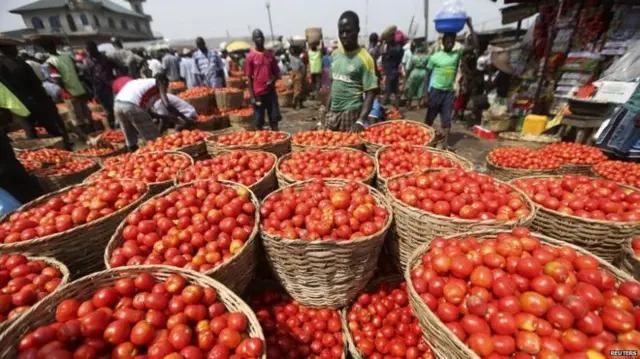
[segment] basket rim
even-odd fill
[[[530,214],[526,217],[507,221],[498,221],[497,219],[481,220],[465,219],[438,215],[432,212],[428,212],[418,208],[410,206],[401,201],[394,196],[390,194],[391,192],[388,187],[391,182],[401,177],[407,177],[416,174],[416,172],[408,172],[410,173],[401,174],[394,176],[386,180],[385,185],[385,189],[389,195],[388,197],[391,198],[392,205],[398,205],[403,206],[412,210],[418,211],[422,214],[426,214],[435,218],[451,222],[455,224],[479,224],[483,225],[490,224],[496,224],[505,225],[523,223],[527,223],[535,217],[538,209],[534,202],[521,190],[509,182],[502,181],[489,174],[481,174],[493,178],[494,182],[506,185],[515,192],[519,194],[521,198],[530,210]],[[456,169],[439,169],[437,170],[426,170],[419,173],[451,171]],[[476,172],[474,171],[464,171],[467,172]]]
[[[203,272],[197,272],[208,276],[213,274],[222,269],[227,267],[232,260],[240,256],[246,250],[249,245],[253,245],[259,232],[259,205],[260,203],[254,193],[248,187],[235,182],[222,180],[218,182],[228,187],[239,187],[248,191],[250,199],[256,209],[254,215],[254,224],[253,229],[240,251],[235,254],[231,257],[221,262],[216,266],[210,270]],[[115,230],[105,248],[103,256],[105,266],[107,270],[111,269],[133,267],[138,267],[138,265],[132,266],[126,265],[119,267],[111,267],[109,261],[114,250],[117,249],[116,243],[121,242],[120,245],[124,242],[121,235],[126,223],[126,218],[124,218]],[[145,203],[167,195],[167,194],[185,187],[189,187],[198,182],[208,182],[216,180],[198,180],[183,184],[172,186],[165,190],[153,196],[146,199]],[[171,265],[160,265],[178,268],[184,268]]]
[[[283,144],[291,141],[291,134],[285,131],[281,131],[261,130],[267,132],[273,132],[282,133],[286,136],[282,139],[274,142],[270,142],[259,144],[245,144],[229,145],[219,144],[216,140],[221,136],[229,134],[230,133],[223,133],[213,134],[206,139],[205,138],[205,142],[210,143],[223,149],[229,150],[240,149],[236,147],[240,146],[244,147],[249,146],[263,146],[268,145],[273,146]],[[259,132],[257,131],[244,131],[247,132]],[[249,117],[247,116],[239,116],[242,117]]]
[[[511,172],[520,172],[524,173],[539,172],[543,172],[547,173],[552,174],[556,171],[561,170],[565,164],[562,164],[556,168],[550,169],[533,169],[517,168],[505,167],[497,164],[490,159],[490,155],[493,151],[497,149],[512,148],[518,148],[521,146],[504,146],[495,149],[489,152],[485,157],[486,162],[489,166],[499,170]]]
[[[472,162],[465,158],[452,152],[438,149],[431,147],[425,146],[411,145],[412,148],[422,149],[428,152],[434,153],[442,156],[446,157],[451,160],[455,160],[457,163],[461,165],[463,170],[468,171],[473,171],[475,167]],[[393,177],[383,177],[380,172],[379,157],[383,152],[393,148],[393,145],[385,145],[376,150],[376,155],[375,153],[374,159],[376,166],[376,175],[379,181],[384,182]],[[435,171],[440,170],[455,170],[455,168],[443,167],[426,168],[425,170]],[[469,168],[464,167],[468,166]]]
[[[287,160],[295,153],[300,153],[312,150],[318,150],[322,152],[343,151],[359,152],[362,153],[368,157],[373,161],[374,167],[370,174],[366,177],[362,179],[352,179],[354,180],[345,179],[343,180],[370,183],[373,179],[376,174],[377,165],[374,157],[367,153],[359,150],[348,147],[313,147],[302,150],[293,152],[285,154],[278,159],[275,166],[276,170],[276,174],[278,177],[291,184],[297,182],[301,182],[294,179],[289,175],[281,171],[280,168],[281,164],[286,160]],[[328,177],[324,179],[343,179],[336,177]],[[303,181],[313,180],[313,178],[301,180]]]
[[[73,157],[76,157],[82,159],[102,159],[114,156],[119,154],[121,154],[117,152],[125,150],[126,146],[122,143],[112,142],[108,142],[109,144],[113,149],[113,151],[104,155],[90,155],[80,154],[77,152],[73,152]]]
[[[55,137],[50,137],[29,139],[23,138],[25,139],[12,139],[11,146],[15,152],[33,151],[45,148],[56,145],[63,142],[63,138],[59,136]],[[43,145],[36,148],[22,148],[18,146],[21,144],[31,145],[40,144],[45,144]]]
[[[275,236],[268,234],[260,223],[259,228],[259,232],[264,241],[269,240],[279,241],[291,246],[298,245],[296,246],[317,245],[325,245],[325,244],[342,246],[347,245],[351,245],[355,243],[365,242],[379,237],[388,231],[393,221],[393,212],[392,207],[387,200],[385,196],[373,187],[367,184],[357,181],[338,179],[333,178],[329,179],[322,179],[325,184],[332,187],[342,186],[349,183],[354,182],[362,186],[366,186],[372,194],[376,194],[376,202],[383,201],[375,204],[385,209],[389,215],[382,229],[371,235],[353,239],[343,240],[331,239],[333,240],[324,240],[320,239],[314,240],[289,239],[279,236]],[[299,188],[318,180],[314,179],[294,183],[272,192],[263,199],[260,203],[261,208],[269,197],[286,189],[291,188]]]
[[[0,243],[0,250],[24,250],[33,245],[49,241],[54,241],[63,236],[65,236],[74,231],[83,230],[97,224],[105,222],[115,216],[119,215],[137,207],[146,197],[150,192],[150,187],[146,184],[146,190],[138,199],[130,203],[126,206],[108,215],[91,222],[85,223],[79,226],[70,228],[62,232],[54,233],[47,236],[34,238],[29,240],[11,243],[10,244]],[[66,187],[54,192],[48,193],[29,202],[23,205],[14,211],[5,215],[0,218],[0,223],[3,223],[14,213],[20,212],[42,204],[51,198],[59,195],[77,187],[91,186],[94,183],[86,183],[82,183]],[[140,182],[130,179],[126,179],[112,179],[121,182],[121,181]]]
[[[166,150],[161,150],[163,151],[158,150],[144,151],[146,146],[141,148],[138,153],[140,155],[152,153],[157,152],[183,152],[189,149],[195,148],[204,144],[207,139],[214,135],[210,132],[197,129],[194,129],[190,131],[195,131],[202,132],[208,135],[203,139],[194,143],[177,148],[173,148]],[[213,119],[214,115],[211,115],[212,120]],[[175,134],[178,132],[174,133]]]
[[[172,150],[168,151],[155,151],[140,153],[136,153],[130,154],[134,157],[157,153],[178,155],[181,156],[186,156],[191,162],[190,166],[194,164],[194,160],[188,153]],[[148,186],[155,185],[161,185],[169,183],[172,183],[179,172],[177,172],[175,176],[167,181],[155,182],[146,182],[140,179],[124,178],[135,181],[140,181],[144,183]],[[107,167],[101,166],[101,169],[90,175],[84,182],[88,183],[92,183],[91,177],[99,173],[107,170],[122,162],[117,162],[117,163]]]
[[[352,144],[330,145],[312,145],[297,143],[294,139],[296,135],[304,133],[316,133],[321,132],[340,133],[344,132],[329,130],[310,130],[308,131],[301,131],[296,133],[292,135],[291,140],[291,144],[301,147],[312,148],[340,148],[354,146],[360,146],[364,144],[359,135],[357,138],[358,142]]]
[[[82,161],[91,161],[92,163],[91,165],[85,168],[78,171],[72,173],[59,175],[43,176],[38,173],[39,172],[47,169],[52,167],[45,168],[41,168],[33,172],[33,175],[38,178],[42,178],[52,180],[56,180],[63,179],[70,176],[74,176],[88,172],[96,169],[100,171],[101,167],[100,164],[93,158],[83,158],[77,160]],[[62,162],[59,164],[71,162],[70,160],[65,162]]]
[[[591,224],[597,224],[609,226],[626,227],[633,227],[640,225],[640,221],[632,222],[627,222],[604,220],[599,220],[579,217],[558,212],[547,208],[532,201],[537,208],[537,210],[548,214],[570,219]],[[566,175],[535,175],[531,176],[519,177],[508,182],[514,187],[513,182],[516,181],[531,179],[544,179],[561,178]],[[611,181],[624,188],[637,192],[640,190],[622,183]]]
[[[372,125],[367,128],[369,129],[378,126],[388,125],[392,125],[395,123],[400,123],[409,124],[424,128],[430,135],[430,139],[425,143],[421,146],[429,146],[433,141],[435,137],[435,132],[434,128],[425,124],[421,122],[404,119],[399,119],[397,120],[393,120],[380,122]],[[388,146],[390,144],[384,144],[372,142],[368,141],[364,136],[364,130],[359,136],[362,142],[366,145],[384,146]]]

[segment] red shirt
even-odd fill
[[[114,80],[112,84],[112,89],[114,94],[118,94],[123,87],[129,82],[133,80],[131,77],[125,76],[121,76]]]
[[[265,94],[270,90],[266,83],[270,80],[275,80],[279,75],[279,69],[274,55],[271,51],[259,52],[253,49],[252,49],[245,59],[245,67],[244,69],[246,76],[251,77],[253,82],[254,96],[260,96]]]

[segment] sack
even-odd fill
[[[445,0],[444,4],[440,10],[436,15],[435,19],[461,18],[467,18],[467,14],[464,8],[462,0]]]

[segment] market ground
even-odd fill
[[[454,123],[452,129],[450,140],[454,147],[456,154],[460,155],[472,161],[478,171],[482,172],[486,171],[486,165],[485,158],[488,153],[496,147],[512,145],[522,145],[522,142],[508,141],[499,139],[493,140],[488,140],[477,137],[461,123]],[[290,108],[281,108],[283,118],[280,124],[280,130],[292,133],[315,129],[319,116],[317,103],[307,101],[304,109],[298,110],[294,110]],[[422,109],[411,111],[401,108],[401,110],[407,120],[424,121],[426,110]],[[436,126],[439,126],[439,120],[436,120]]]

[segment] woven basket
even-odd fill
[[[244,116],[239,115],[235,114],[229,114],[229,121],[231,126],[239,127],[244,129],[247,130],[254,130],[253,119],[254,119],[254,115],[252,114]]]
[[[592,165],[584,165],[564,164],[558,172],[558,174],[572,174],[592,176],[594,174],[592,171]]]
[[[107,158],[119,155],[127,152],[127,151],[126,147],[121,144],[117,144],[119,145],[114,145],[112,146],[116,148],[115,149],[114,151],[105,155],[99,156],[94,156],[82,155],[75,152],[72,155],[73,158],[82,160],[83,159],[91,159],[95,161],[99,164],[102,165],[103,160]]]
[[[216,115],[210,117],[207,121],[203,122],[195,122],[195,128],[204,131],[214,131],[230,127],[230,120],[228,115],[214,116]]]
[[[241,90],[246,88],[247,86],[246,80],[244,77],[236,78],[228,78],[226,79],[226,83],[227,87],[241,89]]]
[[[508,221],[486,220],[471,220],[438,215],[409,206],[393,196],[388,189],[388,181],[386,188],[387,197],[393,208],[395,217],[394,231],[396,235],[395,240],[391,241],[391,250],[394,258],[399,268],[404,268],[412,252],[422,244],[428,243],[435,237],[448,236],[458,233],[486,230],[488,229],[505,230],[529,224],[535,218],[537,206],[521,191],[510,184],[495,180],[495,182],[505,184],[518,193],[530,211],[530,215],[524,218]],[[411,173],[398,175],[390,178],[390,180],[413,174]]]
[[[428,339],[437,358],[458,359],[480,359],[477,355],[453,334],[428,307],[422,300],[414,289],[411,274],[412,269],[420,263],[422,255],[429,249],[429,244],[422,244],[411,256],[405,271],[405,279],[407,282],[410,303],[414,314],[418,319],[424,334]],[[533,235],[539,238],[542,243],[555,246],[567,246],[572,248],[577,252],[581,254],[593,254],[581,248],[572,245],[540,234],[534,233]],[[623,281],[634,280],[629,275],[619,270],[600,258],[595,257],[602,267],[612,272],[616,279]],[[479,239],[484,239],[494,237],[499,233],[506,232],[497,230],[484,231],[469,233],[461,233],[448,238],[461,238],[469,236],[474,236]]]
[[[78,278],[103,269],[102,254],[114,230],[125,217],[147,198],[148,192],[125,207],[109,215],[92,222],[81,225],[62,232],[39,238],[7,244],[0,244],[0,253],[16,253],[31,254],[42,256],[52,257],[64,263],[68,268],[73,278]],[[45,203],[50,199],[72,188],[86,186],[81,184],[62,189],[56,192],[44,195],[20,207],[17,211],[23,211]],[[0,218],[0,223],[8,219],[8,214]]]
[[[20,152],[32,150],[36,150],[46,148],[51,148],[64,149],[64,143],[62,137],[53,137],[51,138],[40,138],[34,139],[16,140],[11,143],[13,148],[15,152]]]
[[[291,92],[287,92],[283,93],[277,94],[279,107],[283,108],[286,107],[292,107],[293,105],[293,93]]]
[[[619,262],[617,263],[619,267],[627,273],[633,276],[637,281],[640,277],[640,259],[635,254],[631,246],[631,239],[623,247],[620,256]]]
[[[560,173],[562,168],[546,170],[540,169],[528,169],[510,168],[501,166],[493,163],[487,154],[486,159],[486,163],[491,175],[500,180],[505,181],[510,181],[514,179],[522,177],[535,176],[546,176],[555,175]]]
[[[207,147],[204,139],[200,141],[193,144],[178,148],[173,150],[184,153],[195,159],[195,158],[199,158],[207,155]]]
[[[125,277],[135,278],[139,274],[150,273],[155,279],[165,281],[171,274],[178,274],[184,277],[188,283],[216,289],[218,300],[224,304],[229,312],[241,312],[246,315],[248,323],[248,334],[252,337],[258,338],[265,341],[263,332],[255,314],[243,300],[217,281],[196,272],[168,266],[144,265],[142,266],[121,268],[102,271],[80,279],[66,285],[34,306],[28,313],[19,319],[6,331],[0,335],[0,358],[18,358],[17,344],[25,334],[38,328],[55,322],[56,309],[59,303],[68,298],[73,298],[83,301],[90,299],[99,288],[112,285],[119,279]],[[266,359],[264,352],[259,359]]]
[[[227,92],[215,91],[215,103],[218,110],[222,111],[226,111],[238,109],[242,108],[243,102],[243,91],[231,92]]]
[[[7,133],[7,136],[13,141],[18,141],[25,140],[27,139],[26,134],[27,133],[19,133],[16,131],[11,132]],[[46,133],[37,133],[37,138],[49,138],[53,137],[50,134]]]
[[[535,204],[537,213],[530,226],[536,231],[548,236],[560,238],[567,242],[585,249],[605,260],[612,262],[619,258],[620,252],[632,237],[640,234],[640,222],[633,223],[586,219],[557,212]],[[559,176],[531,176],[518,179],[548,178],[561,177]],[[622,188],[636,191],[636,189],[619,183]]]
[[[375,271],[378,258],[383,245],[386,233],[393,219],[391,208],[385,198],[373,188],[369,188],[378,205],[390,211],[384,229],[373,235],[352,240],[318,240],[314,241],[294,240],[271,236],[261,229],[261,234],[268,261],[276,277],[291,296],[304,305],[312,307],[339,308],[343,307],[363,289]],[[350,181],[330,179],[324,181],[328,186],[340,187],[345,185]],[[312,181],[297,183],[289,187],[300,188]]]
[[[433,128],[419,122],[406,120],[395,120],[392,122],[396,123],[400,122],[404,123],[408,123],[414,125],[425,128],[430,134],[430,139],[428,143],[424,144],[424,146],[429,146],[433,141],[435,136],[435,132]],[[378,144],[367,141],[362,135],[361,138],[364,145],[367,153],[375,157],[376,152],[382,147],[386,145],[382,144]],[[391,122],[385,121],[368,127],[371,128],[376,126],[387,125]]]
[[[280,171],[280,167],[283,162],[287,160],[291,157],[292,153],[288,153],[278,159],[276,166],[276,174],[278,185],[283,188],[297,182],[301,182],[296,180],[290,176]],[[373,171],[365,178],[357,181],[369,185],[373,185],[374,177],[376,173],[375,165]],[[333,151],[337,150],[352,151],[359,151],[354,149],[348,148],[323,148],[319,150],[322,152]],[[310,178],[302,180],[303,181],[309,180]],[[374,160],[370,155],[369,157]],[[347,179],[342,179],[347,181]]]
[[[212,115],[212,104],[214,100],[214,95],[205,95],[205,96],[189,98],[183,100],[192,105],[196,111],[200,115]]]
[[[254,218],[255,224],[252,232],[245,243],[244,247],[235,255],[230,259],[222,263],[213,269],[202,273],[220,282],[236,293],[241,294],[246,288],[254,275],[255,264],[257,260],[256,247],[259,222],[259,213],[257,209]],[[103,261],[107,269],[111,268],[109,262],[112,252],[123,244],[122,232],[126,225],[126,221],[122,220],[113,234],[104,251]],[[148,199],[148,202],[167,195],[171,192],[182,188],[191,186],[194,182],[174,186]],[[246,187],[234,182],[226,181],[218,181],[230,188],[243,188],[248,190]],[[259,209],[259,202],[253,193],[249,191],[251,194],[251,202]]]
[[[100,165],[95,161],[91,166],[83,170],[75,172],[70,174],[62,175],[44,176],[40,176],[37,170],[34,174],[45,193],[53,192],[64,188],[70,186],[81,183],[90,175],[100,169]]]
[[[69,271],[65,265],[59,261],[53,258],[48,257],[44,257],[34,256],[36,257],[27,256],[28,260],[33,261],[42,261],[46,262],[49,266],[57,268],[60,272],[62,276],[61,281],[55,290],[46,297],[54,295],[59,289],[69,281],[70,276]],[[31,312],[31,308],[28,311],[11,319],[9,319],[1,323],[0,324],[0,335],[5,332],[5,330],[15,322],[21,317],[27,315]]]
[[[211,141],[212,138],[217,136],[217,135],[230,133],[233,132],[238,132],[245,131],[245,129],[241,127],[235,126],[231,126],[220,130],[212,131],[212,136],[204,141],[207,149],[207,153],[212,157],[213,157],[219,152],[224,150],[219,149],[215,142]]]
[[[217,144],[216,139],[221,135],[230,132],[236,132],[235,131],[231,131],[216,133],[214,134],[206,140],[207,144],[207,150],[212,157],[223,151],[235,150],[239,149],[248,150],[254,150],[268,152],[275,154],[278,158],[286,154],[291,152],[291,136],[289,133],[283,132],[287,136],[280,141],[258,145],[234,145],[230,146]],[[234,129],[234,126],[230,127]]]
[[[358,144],[339,146],[318,146],[308,145],[296,144],[292,142],[291,144],[292,152],[301,151],[302,151],[313,148],[333,149],[348,148],[349,148],[357,150],[364,150],[364,144],[360,143]]]
[[[421,148],[433,154],[438,155],[447,159],[453,163],[458,165],[466,171],[472,171],[476,168],[473,163],[467,159],[452,152],[437,149],[425,146],[411,146],[415,148]],[[380,174],[379,156],[385,151],[391,147],[389,146],[383,146],[375,153],[374,159],[376,166],[376,187],[381,191],[386,192],[386,179]],[[445,170],[451,168],[430,168],[429,171]]]

